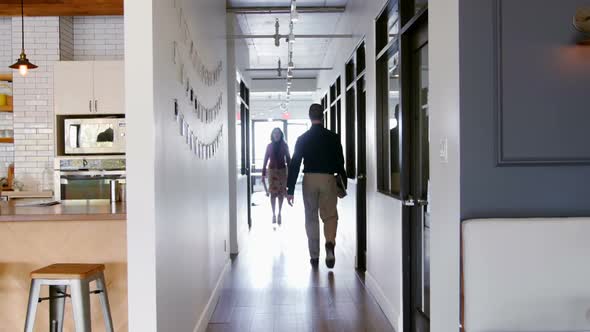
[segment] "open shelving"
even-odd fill
[[[13,100],[12,96],[8,96],[7,99],[7,105],[1,105],[0,108],[0,112],[13,112]],[[12,82],[13,78],[12,73],[0,73],[0,82]]]

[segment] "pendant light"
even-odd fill
[[[20,74],[25,77],[29,69],[34,69],[38,67],[30,62],[29,61],[26,56],[24,46],[24,0],[21,0],[21,39],[22,45],[21,52],[20,56],[14,64],[8,67],[14,69],[18,69]]]

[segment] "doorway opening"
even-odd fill
[[[378,190],[401,203],[402,264],[403,320],[403,330],[408,332],[421,331],[429,331],[430,303],[430,225],[429,211],[429,135],[428,92],[428,1],[400,0],[390,0],[375,21],[376,37],[376,46],[378,129],[377,149],[378,153],[378,169],[377,180]]]

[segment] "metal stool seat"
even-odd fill
[[[103,312],[106,331],[113,332],[113,327],[104,275],[105,266],[101,264],[55,264],[31,272],[31,283],[25,328],[25,332],[33,332],[37,306],[41,301],[50,300],[50,332],[63,332],[63,326],[65,302],[66,297],[71,297],[76,332],[91,332],[90,294],[98,294]],[[43,285],[49,286],[49,298],[40,298],[40,290]],[[96,280],[96,290],[90,291],[90,284]],[[66,293],[69,285],[71,294]]]

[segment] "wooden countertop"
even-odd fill
[[[126,220],[126,208],[125,203],[118,202],[112,204],[107,201],[65,201],[60,204],[49,206],[17,206],[24,203],[20,200],[13,200],[6,202],[0,202],[0,222],[29,221],[89,221],[112,220]]]

